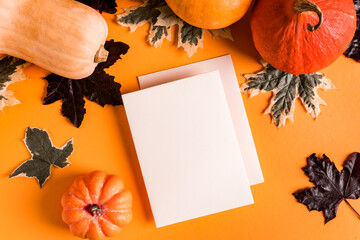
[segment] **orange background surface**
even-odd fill
[[[107,106],[103,108],[95,103],[86,100],[86,114],[81,128],[76,128],[60,113],[61,101],[48,105],[42,105],[42,100],[45,96],[47,83],[43,78],[50,73],[34,65],[27,68],[25,72],[31,79],[13,84],[9,88],[22,103],[13,107],[6,107],[0,117],[0,207],[1,211],[0,226],[0,239],[50,239],[54,240],[79,239],[71,235],[66,224],[62,222],[60,197],[76,177],[94,170],[100,170],[121,176],[126,186],[133,194],[133,221],[115,239],[140,240],[185,239],[319,239],[360,239],[360,221],[345,203],[340,204],[337,218],[325,225],[322,213],[316,212],[308,212],[304,205],[297,203],[291,193],[302,188],[312,186],[300,168],[306,165],[306,157],[313,153],[326,153],[340,170],[347,155],[355,151],[360,151],[360,64],[341,56],[336,62],[322,71],[336,86],[337,90],[319,91],[319,95],[329,106],[321,106],[321,115],[314,121],[297,99],[294,119],[295,123],[287,122],[285,127],[278,128],[270,123],[270,116],[262,114],[270,99],[272,93],[265,93],[248,100],[247,94],[243,97],[264,177],[266,182],[252,187],[255,204],[157,229],[154,223],[123,106]],[[239,83],[246,81],[241,74],[256,72],[262,68],[258,61],[259,56],[253,45],[249,24],[249,14],[231,27],[235,42],[219,38],[214,38],[209,32],[205,33],[204,47],[189,59],[184,51],[176,48],[176,36],[172,42],[164,41],[161,48],[156,49],[148,45],[145,40],[148,33],[149,25],[144,25],[131,34],[127,28],[117,25],[113,15],[102,13],[108,22],[109,32],[108,39],[125,42],[131,46],[129,52],[107,70],[122,86],[122,94],[138,90],[136,76],[215,57],[231,53]],[[69,160],[73,164],[63,169],[52,168],[52,176],[40,191],[35,179],[19,178],[8,179],[9,174],[21,163],[31,157],[23,142],[27,126],[36,127],[47,130],[56,146],[61,147],[68,139],[73,138],[75,150]],[[119,8],[131,6],[137,3],[122,0],[118,2]],[[360,200],[351,200],[354,208],[360,210]]]

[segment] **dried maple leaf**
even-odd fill
[[[352,58],[358,62],[360,62],[360,0],[353,0],[355,5],[356,12],[357,18],[357,26],[355,34],[350,44],[344,54],[347,57]]]
[[[52,165],[59,168],[63,168],[71,164],[68,160],[73,151],[73,145],[72,140],[69,140],[62,148],[58,148],[54,146],[50,139],[48,134],[45,130],[41,130],[37,128],[28,127],[26,131],[26,135],[24,141],[28,149],[32,156],[31,159],[26,161],[19,166],[14,172],[10,174],[9,178],[21,176],[36,178],[41,188],[45,182],[50,176],[50,169]]]
[[[178,42],[177,46],[178,48],[182,47],[187,53],[190,58],[200,47],[203,48],[204,29],[195,27],[185,22],[175,15],[173,11],[168,6],[164,0],[144,0],[142,5],[123,9],[124,13],[117,15],[117,23],[123,26],[129,27],[132,33],[138,27],[143,25],[148,22],[151,24],[148,37],[148,42],[156,48],[161,46],[164,39],[171,41],[171,27],[177,25],[178,25]],[[233,40],[229,28],[214,30],[209,31],[214,35]]]
[[[235,41],[234,40],[231,33],[230,28],[223,28],[221,29],[216,29],[208,30],[216,37],[220,37],[231,40],[231,41]]]
[[[100,14],[103,11],[113,14],[117,12],[116,8],[117,6],[116,1],[114,0],[76,0],[95,9],[99,10]]]
[[[305,173],[316,186],[311,188],[307,188],[293,193],[293,194],[297,201],[306,205],[309,211],[315,210],[319,211],[323,211],[326,223],[336,217],[336,215],[339,205],[342,201],[346,202],[355,212],[360,217],[353,207],[349,203],[346,199],[358,199],[360,195],[360,153],[355,152],[349,155],[343,165],[343,169],[340,173],[335,166],[325,154],[319,159],[313,154],[307,158],[307,166],[302,169]]]
[[[316,90],[320,88],[324,90],[335,88],[329,79],[325,78],[323,74],[319,73],[296,75],[290,74],[276,69],[269,64],[263,62],[264,70],[255,74],[245,74],[244,77],[248,80],[241,85],[241,91],[245,92],[248,91],[251,98],[261,92],[274,92],[270,103],[268,107],[265,111],[265,114],[272,114],[272,121],[277,126],[285,125],[286,119],[289,118],[293,122],[293,115],[295,107],[295,99],[300,98],[306,110],[314,119],[320,114],[320,104],[327,105],[318,95]]]
[[[75,80],[62,77],[55,74],[51,74],[45,78],[48,82],[47,95],[44,99],[43,104],[50,104],[58,100],[63,100],[62,107],[62,114],[70,120],[76,127],[80,126],[86,113],[84,96],[104,107],[105,104],[109,104],[114,106],[123,104],[120,91],[121,85],[114,81],[114,77],[106,73],[104,69],[109,67],[115,63],[117,59],[121,59],[120,55],[127,53],[129,46],[121,42],[115,42],[112,40],[105,42],[105,49],[109,51],[109,55],[107,61],[99,64],[95,69],[94,73],[88,77],[80,80]]]
[[[5,106],[12,106],[16,104],[20,103],[13,95],[12,91],[7,90],[7,87],[11,84],[23,80],[28,79],[23,73],[24,68],[30,64],[25,61],[21,59],[16,58],[9,56],[4,56],[0,58],[0,113]]]

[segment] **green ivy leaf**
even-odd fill
[[[182,47],[187,53],[190,58],[198,49],[203,47],[204,29],[195,27],[185,22],[175,15],[175,14],[168,6],[164,0],[144,0],[142,5],[128,8],[124,8],[124,13],[117,15],[117,23],[128,28],[129,26],[131,33],[138,27],[148,22],[151,24],[149,32],[148,41],[154,48],[160,47],[165,39],[171,42],[171,27],[177,25],[178,25],[178,42],[177,44],[178,48]],[[229,27],[224,29],[216,30],[209,30],[215,36],[219,36],[225,38],[232,39]]]
[[[25,61],[14,57],[8,56],[0,57],[0,113],[5,106],[12,106],[16,104],[20,103],[13,95],[12,91],[7,90],[7,87],[13,83],[27,79],[27,78],[23,73],[24,68],[30,64]]]
[[[52,165],[59,168],[63,168],[71,164],[68,160],[73,151],[73,141],[69,140],[62,148],[58,148],[53,145],[50,139],[48,134],[45,130],[41,130],[37,128],[28,127],[26,131],[25,143],[28,149],[32,156],[31,159],[26,161],[19,166],[14,172],[10,174],[9,178],[21,176],[36,178],[41,188],[46,181],[50,176],[50,169]]]
[[[306,110],[314,119],[320,114],[320,104],[327,105],[318,95],[316,90],[320,88],[324,90],[335,88],[329,79],[325,78],[323,74],[319,73],[296,75],[291,74],[278,70],[267,63],[263,63],[265,69],[262,71],[255,74],[245,74],[244,77],[248,80],[243,84],[241,86],[241,91],[250,93],[250,97],[254,96],[262,92],[272,92],[273,94],[271,101],[268,107],[264,112],[272,114],[272,121],[277,126],[285,125],[286,119],[289,118],[293,121],[293,115],[295,108],[295,102],[298,97],[301,100]]]

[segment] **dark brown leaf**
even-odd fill
[[[357,18],[357,26],[355,34],[350,44],[344,54],[347,57],[352,58],[358,62],[360,62],[360,0],[353,0],[355,5],[356,12]]]
[[[355,152],[349,155],[343,165],[343,169],[340,173],[335,166],[325,154],[319,159],[313,154],[307,158],[307,166],[302,169],[309,178],[311,182],[315,184],[315,187],[303,189],[294,193],[293,194],[297,201],[306,205],[309,211],[315,210],[319,211],[323,211],[326,223],[336,217],[336,215],[339,205],[343,200],[349,204],[346,199],[358,199],[360,195],[360,153]]]
[[[108,61],[98,64],[93,74],[86,78],[77,80],[70,79],[59,76],[55,74],[51,74],[45,78],[48,82],[47,95],[44,99],[43,104],[50,104],[58,100],[63,100],[62,109],[62,114],[72,122],[74,126],[79,127],[83,120],[85,112],[86,114],[84,96],[90,100],[97,103],[103,107],[107,104],[115,106],[123,104],[120,90],[121,86],[120,84],[114,81],[114,77],[106,73],[104,69],[109,67],[115,63],[117,59],[121,59],[120,56],[128,51],[129,46],[121,42],[115,42],[112,40],[106,42],[105,49],[109,51]]]
[[[114,0],[76,0],[95,9],[99,10],[100,14],[103,11],[113,14],[117,12],[116,8],[117,6],[116,1]]]
[[[121,55],[122,55],[126,54],[129,48],[130,47],[126,44],[122,42],[115,42],[115,41],[111,39],[105,43],[104,47],[109,53],[108,57],[106,62],[103,62],[98,64],[98,68],[102,68],[103,69],[108,68],[114,64],[118,59],[121,59]]]

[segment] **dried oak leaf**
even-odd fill
[[[13,95],[12,91],[7,90],[7,87],[11,84],[23,80],[28,79],[23,73],[24,68],[30,64],[26,62],[27,61],[9,56],[2,56],[0,59],[0,113],[5,106],[12,106],[20,103]]]
[[[76,127],[80,127],[86,112],[84,96],[90,100],[97,103],[103,107],[107,104],[113,105],[114,106],[123,104],[120,91],[121,85],[114,81],[114,76],[107,74],[104,70],[112,65],[119,59],[121,59],[120,55],[127,53],[129,46],[124,43],[111,40],[105,43],[105,49],[109,51],[109,55],[107,61],[102,63],[99,63],[92,75],[83,79],[75,80],[62,77],[55,74],[51,74],[45,78],[48,81],[47,94],[43,101],[44,105],[49,104],[62,99],[62,115],[68,118]]]
[[[345,56],[351,58],[352,58],[358,62],[360,62],[360,0],[353,0],[355,5],[356,12],[357,18],[357,26],[355,34],[350,44],[344,53]]]
[[[340,203],[344,201],[357,213],[348,202],[347,199],[358,199],[360,195],[360,153],[355,152],[349,155],[343,165],[343,169],[340,173],[335,166],[325,154],[319,159],[313,154],[307,158],[307,166],[302,169],[310,179],[310,182],[314,183],[315,187],[303,189],[294,193],[293,194],[297,201],[306,205],[309,211],[315,210],[319,211],[323,211],[326,223],[336,217],[336,214]]]
[[[273,93],[271,101],[268,107],[265,111],[265,114],[272,114],[272,121],[277,126],[285,125],[286,119],[289,118],[293,123],[293,115],[295,108],[295,99],[300,98],[307,112],[315,119],[320,113],[320,104],[326,105],[326,103],[318,96],[317,91],[319,88],[325,90],[335,88],[330,79],[325,78],[324,74],[318,73],[296,75],[290,74],[276,69],[269,64],[262,62],[265,69],[262,71],[255,74],[244,74],[244,77],[248,80],[240,86],[241,92],[249,92],[251,98],[261,92],[271,92]]]
[[[116,8],[117,6],[117,5],[115,0],[75,0],[89,6],[95,9],[99,10],[100,13],[102,13],[102,11],[109,12],[107,13],[113,14],[117,12]]]
[[[46,180],[50,177],[50,169],[52,165],[59,168],[63,168],[71,164],[68,160],[73,151],[73,141],[69,140],[62,148],[58,148],[54,146],[50,139],[48,134],[45,130],[41,130],[37,128],[28,127],[26,131],[26,135],[24,140],[25,144],[32,156],[31,159],[26,161],[19,166],[14,172],[10,174],[9,178],[21,176],[28,177],[36,178],[41,189]]]
[[[156,48],[161,46],[164,39],[171,41],[171,27],[177,25],[178,25],[178,41],[177,46],[178,48],[182,47],[187,53],[190,58],[200,47],[203,48],[204,29],[195,27],[185,22],[175,15],[173,11],[168,6],[164,0],[144,0],[142,5],[123,9],[124,13],[117,15],[117,23],[123,26],[129,27],[131,32],[135,31],[137,27],[141,26],[148,22],[151,24],[148,37],[148,42]],[[214,30],[209,31],[214,35],[233,40],[229,28]]]

